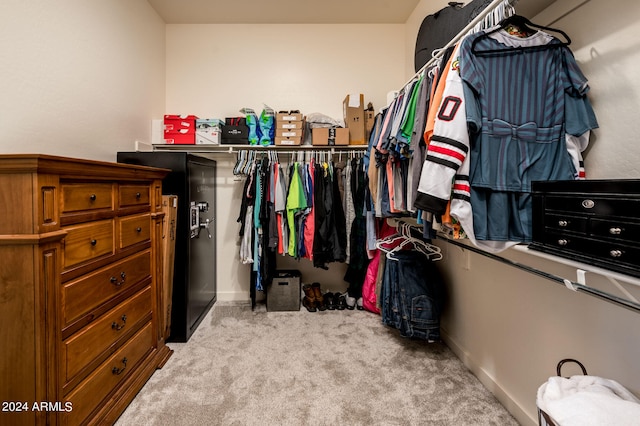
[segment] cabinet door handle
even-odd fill
[[[609,253],[611,257],[618,258],[622,256],[623,252],[621,250],[613,249],[615,250],[611,250]]]
[[[141,193],[139,192],[138,191],[135,195],[136,199],[140,199],[141,197]]]
[[[620,235],[622,233],[622,229],[618,227],[614,227],[609,229],[609,233],[613,235]]]
[[[120,369],[120,368],[114,366],[112,369],[112,374],[116,375],[120,375],[121,373],[125,371],[127,362],[128,361],[126,357],[124,358],[123,358],[121,362],[124,366]]]
[[[568,240],[564,239],[561,239],[557,241],[558,245],[562,246],[566,246],[568,244]]]
[[[118,331],[125,327],[127,318],[126,313],[124,316],[123,314],[121,318],[122,322],[122,325],[121,325],[114,321],[111,326],[114,330]]]
[[[97,198],[96,194],[91,194],[89,197],[91,201],[95,201]]]
[[[142,228],[141,227],[137,227],[136,230],[136,232],[140,233],[142,230]]]
[[[95,239],[91,239],[90,243],[92,247],[93,246],[96,246],[97,244],[97,240]]]
[[[564,220],[560,220],[558,223],[559,226],[562,227],[566,227],[568,225],[568,221]]]

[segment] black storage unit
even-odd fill
[[[529,246],[530,248],[633,276],[640,277],[640,180],[626,179],[624,180],[589,180],[533,182],[533,241]]]
[[[163,194],[178,195],[178,209],[177,213],[175,257],[171,323],[171,333],[168,341],[187,342],[216,300],[216,252],[215,229],[216,205],[216,164],[214,160],[184,152],[118,152],[116,161],[123,163],[152,166],[171,169],[172,171],[163,181]]]

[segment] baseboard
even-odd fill
[[[516,419],[521,425],[528,426],[526,425],[534,426],[538,425],[537,417],[532,417],[495,381],[493,377],[484,370],[464,348],[441,327],[441,337],[446,344],[456,355],[463,363],[500,402]]]

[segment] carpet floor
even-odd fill
[[[446,345],[402,338],[398,331],[383,325],[380,316],[366,311],[282,312],[268,312],[259,304],[254,311],[249,305],[216,303],[187,343],[169,343],[174,353],[165,366],[154,374],[118,420],[116,426],[151,425],[423,425],[518,425],[516,421],[496,399],[461,362]]]

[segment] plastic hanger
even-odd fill
[[[387,259],[397,261],[398,259],[393,254],[404,249],[409,244],[413,245],[413,249],[425,255],[430,260],[435,261],[443,258],[440,248],[421,239],[413,237],[411,234],[411,225],[405,222],[398,221],[397,226],[398,232],[376,241],[376,248],[377,248],[384,252]],[[392,247],[387,246],[398,242],[401,242],[397,245]]]
[[[544,26],[533,23],[523,16],[515,14],[502,20],[497,27],[490,31],[484,33],[473,40],[471,47],[471,52],[477,56],[489,55],[510,54],[525,51],[538,51],[567,46],[571,44],[571,39],[565,32],[559,29]],[[521,29],[535,32],[530,28],[535,28],[540,30],[558,33],[564,37],[566,41],[560,41],[560,43],[556,43],[534,46],[507,47],[498,49],[478,50],[476,48],[477,43],[491,34],[501,30],[510,25],[512,25]]]

